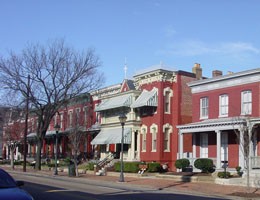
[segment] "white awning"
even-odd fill
[[[117,144],[121,143],[122,133],[122,128],[118,128],[116,129],[101,129],[100,133],[94,138],[91,142],[92,145],[103,144]],[[131,129],[129,128],[124,128],[124,144],[130,144],[131,142]]]
[[[113,97],[108,99],[104,99],[95,109],[96,112],[115,108],[124,107],[130,107],[130,106],[132,103],[132,95],[130,94],[126,94],[121,96]]]
[[[157,90],[154,89],[151,91],[144,90],[134,103],[130,106],[133,108],[136,108],[146,106],[152,106],[157,107],[158,105],[158,103]]]
[[[45,137],[50,137],[54,135],[55,133],[56,135],[56,131],[47,131]],[[33,138],[37,137],[37,134],[34,132],[33,132],[29,134],[28,133],[27,138]],[[61,132],[58,133],[61,134]]]

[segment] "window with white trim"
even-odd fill
[[[80,119],[80,108],[76,108],[76,114],[75,118],[76,116],[75,121],[75,125],[80,125],[81,124]]]
[[[219,115],[220,117],[224,117],[228,116],[228,107],[229,99],[227,94],[223,94],[225,95],[220,95],[219,98]]]
[[[152,140],[152,152],[156,152],[157,146],[157,139],[158,125],[157,125],[153,123],[150,128],[150,132],[152,137],[151,136]]]
[[[164,151],[168,151],[169,149],[170,134],[170,129],[169,128],[165,128],[164,133]]]
[[[88,112],[89,110],[87,106],[85,106],[84,109],[84,124],[87,125],[88,125]]]
[[[171,135],[173,128],[172,130],[172,126],[168,123],[167,123],[163,125],[163,140],[164,138],[163,142],[163,146],[164,152],[169,152],[170,150],[170,133]]]
[[[171,94],[173,94],[172,90],[168,87],[164,89],[164,112],[170,114],[171,104],[171,98],[173,95]]]
[[[201,142],[200,149],[200,157],[203,158],[208,158],[208,134],[206,133],[201,133],[200,142]]]
[[[208,117],[208,97],[204,97],[200,99],[200,119],[207,119]]]
[[[143,128],[141,129],[142,139],[142,151],[145,152],[146,150],[146,142],[147,128]]]
[[[241,94],[241,114],[244,115],[252,114],[252,91],[248,90],[247,91],[243,91]]]
[[[63,126],[63,113],[60,113],[60,127],[62,130]]]
[[[223,132],[222,134],[221,132],[221,161],[228,161],[228,134],[227,132]]]
[[[73,111],[69,111],[68,116],[68,127],[72,127],[73,119]]]

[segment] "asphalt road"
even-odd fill
[[[218,200],[221,198],[214,198],[208,197],[198,196],[187,194],[180,194],[174,193],[170,191],[149,189],[150,188],[136,187],[132,187],[124,185],[124,183],[119,184],[107,183],[99,182],[101,183],[87,181],[83,182],[74,181],[73,179],[63,179],[56,177],[44,177],[30,176],[22,174],[14,174],[14,179],[25,180],[25,185],[23,188],[29,192],[36,200],[105,200],[103,199],[110,200],[171,200],[190,200],[188,199],[197,200]]]

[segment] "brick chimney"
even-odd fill
[[[200,68],[200,64],[199,63],[195,63],[193,68],[192,69],[192,73],[194,73],[195,74],[197,79],[201,79],[202,77],[202,68]]]
[[[213,72],[212,70],[212,77],[222,76],[223,75],[222,71],[218,70],[214,70]]]

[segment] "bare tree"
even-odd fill
[[[14,153],[18,145],[22,144],[22,139],[24,128],[24,124],[22,121],[22,119],[19,119],[20,115],[19,116],[15,115],[18,113],[22,113],[17,110],[14,110],[10,109],[10,110],[6,115],[5,117],[6,121],[5,125],[3,129],[3,141],[8,145],[10,152],[11,168],[14,169]]]
[[[75,113],[74,111],[73,122],[72,126],[69,131],[68,136],[70,143],[73,159],[74,164],[76,173],[76,176],[79,176],[78,169],[78,165],[77,167],[78,162],[78,158],[80,151],[80,146],[84,144],[84,137],[86,134],[86,128],[84,125],[84,121],[82,115],[77,109]]]
[[[238,128],[234,128],[234,132],[235,132],[237,138],[237,142],[242,153],[243,154],[244,166],[242,166],[245,170],[246,174],[247,190],[249,193],[250,189],[250,151],[251,145],[256,133],[256,127],[252,125],[251,120],[250,122],[250,117],[246,116],[244,117],[240,117],[234,118],[234,124],[238,125]]]
[[[60,107],[72,98],[83,92],[87,92],[99,88],[103,82],[103,74],[98,71],[100,64],[100,60],[95,54],[94,50],[90,49],[85,52],[78,52],[65,44],[64,40],[56,40],[44,46],[38,44],[34,45],[29,45],[23,50],[21,54],[10,52],[9,57],[0,59],[0,73],[1,85],[4,90],[6,96],[16,97],[20,103],[25,101],[28,97],[30,105],[33,108],[38,120],[37,127],[37,142],[36,165],[36,169],[41,170],[41,151],[44,137],[45,137],[48,127],[53,117]]]

